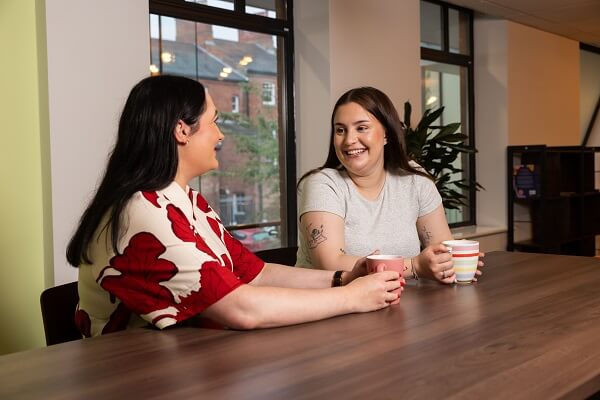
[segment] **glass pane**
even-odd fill
[[[206,5],[218,8],[230,10],[234,10],[234,1],[232,0],[184,0],[187,2]]]
[[[421,47],[424,47],[433,49],[442,50],[443,41],[442,40],[442,26],[443,28],[441,7],[438,5],[424,1],[420,1],[420,29]]]
[[[272,226],[253,228],[230,230],[231,234],[249,249],[254,252],[257,251],[281,247],[281,242],[279,228],[278,224]]]
[[[176,19],[175,40],[167,40],[163,38],[151,38],[151,60],[158,63],[158,70],[163,73],[185,76],[202,82],[210,93],[220,114],[220,127],[225,137],[221,150],[218,154],[220,168],[203,176],[199,185],[203,195],[220,216],[224,225],[232,227],[231,231],[235,231],[235,225],[262,224],[259,228],[241,229],[238,236],[244,236],[242,242],[252,250],[281,247],[280,230],[281,219],[286,210],[281,204],[280,183],[284,178],[284,171],[280,167],[281,108],[278,57],[282,57],[282,46],[276,46],[276,39],[271,35]]]
[[[438,120],[434,121],[433,126],[445,125],[456,122],[462,123],[458,131],[468,135],[470,128],[468,124],[468,89],[467,68],[443,63],[421,60],[423,109],[437,109],[443,105],[444,111]],[[469,179],[468,156],[460,155],[453,164],[454,167],[463,169],[462,173],[454,173],[451,180]],[[449,223],[461,222],[469,218],[468,207],[463,206],[458,210],[446,210],[447,217]],[[455,187],[453,188],[468,196],[468,192]]]
[[[286,19],[285,1],[280,0],[247,0],[246,3],[245,12],[249,14],[259,15],[271,18]]]
[[[467,13],[450,8],[448,12],[449,24],[449,40],[450,52],[460,54],[469,55],[470,53],[469,45],[470,41],[469,34],[470,17]]]

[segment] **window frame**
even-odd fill
[[[262,97],[261,95],[262,104],[265,105],[272,106],[276,105],[276,95],[275,84],[271,82],[263,82],[262,85]],[[265,99],[265,94],[268,90],[269,98],[270,98],[267,102]]]
[[[275,107],[280,101],[280,128],[282,132],[279,138],[279,165],[283,172],[280,176],[280,203],[281,207],[280,236],[282,247],[297,244],[297,204],[295,183],[296,179],[296,160],[293,86],[294,58],[293,0],[281,0],[285,5],[284,18],[272,18],[253,14],[249,14],[245,12],[246,0],[234,0],[234,9],[230,10],[179,0],[149,0],[149,14],[171,17],[200,23],[225,26],[242,30],[246,30],[281,37],[284,43],[283,50],[283,62],[279,61],[278,78],[278,86],[279,92],[275,99]],[[273,222],[266,222],[231,226],[225,228],[234,230],[270,226],[274,225]]]
[[[473,11],[469,9],[453,5],[437,0],[420,0],[422,1],[440,6],[441,10],[442,50],[438,50],[425,47],[420,47],[420,59],[465,67],[467,71],[467,102],[469,147],[475,148],[475,117],[474,94],[474,50],[473,27]],[[448,22],[449,9],[451,9],[463,12],[469,15],[469,41],[468,45],[469,51],[468,55],[450,52],[450,38]],[[469,201],[468,212],[468,217],[462,221],[450,224],[451,228],[463,226],[476,225],[476,191],[474,187],[468,194]],[[475,153],[467,154],[468,164],[468,178],[470,182],[476,182],[476,172]]]
[[[230,112],[234,113],[239,114],[240,108],[240,100],[239,96],[235,95],[233,96],[232,97],[232,111]]]

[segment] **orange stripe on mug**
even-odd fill
[[[466,254],[462,254],[452,253],[452,257],[474,257],[479,256],[479,253]]]

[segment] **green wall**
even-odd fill
[[[52,250],[49,127],[47,86],[47,65],[45,31],[45,12],[43,0],[0,0],[0,48],[2,52],[2,61],[0,65],[0,289],[0,317],[3,322],[0,332],[0,355],[45,345],[39,303],[39,296],[44,287],[52,285]]]

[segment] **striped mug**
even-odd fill
[[[453,266],[456,276],[457,283],[462,284],[470,284],[475,276],[479,259],[479,242],[472,240],[448,240],[442,242],[449,250],[452,256]]]

